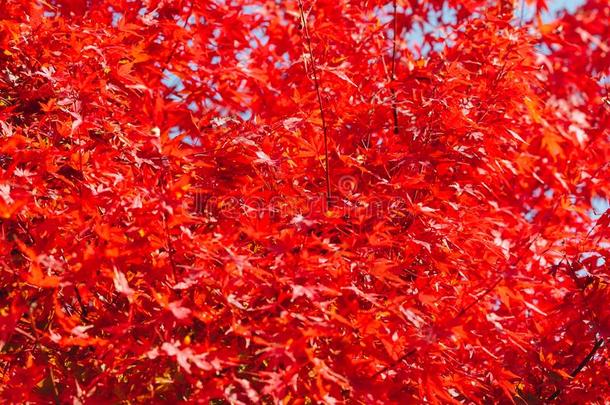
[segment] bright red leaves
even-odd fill
[[[3,1],[0,32],[0,396],[9,403],[201,402],[206,403],[537,403],[542,402],[603,403],[608,401],[606,342],[610,332],[608,251],[609,133],[608,72],[610,8],[605,0],[588,0],[573,13],[550,18],[544,11],[552,2],[530,1],[522,14],[518,2],[456,1],[92,1]]]

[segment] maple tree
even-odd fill
[[[0,398],[9,403],[402,403],[606,403],[610,398],[610,369],[605,346],[610,335],[609,286],[610,214],[595,207],[610,197],[608,72],[610,65],[610,4],[605,0],[586,0],[573,11],[548,17],[547,2],[497,0],[284,0],[105,0],[0,1]]]

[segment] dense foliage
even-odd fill
[[[607,403],[610,399],[610,371],[605,344],[610,336],[609,213],[603,214],[610,191],[610,104],[607,87],[610,62],[610,7],[607,0],[588,0],[569,13],[548,13],[546,1],[472,0],[1,0],[0,13],[0,397],[3,403],[337,403]]]

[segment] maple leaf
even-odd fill
[[[124,294],[130,297],[136,292],[128,286],[129,285],[125,276],[122,272],[115,267],[114,272],[114,276],[113,280],[116,291],[120,293]]]
[[[1,403],[372,403],[585,403],[610,401],[609,364],[602,359],[610,329],[609,294],[610,214],[604,212],[610,194],[608,77],[608,1],[584,0],[564,11],[547,0],[527,0],[524,6],[508,0],[386,1],[334,2],[241,0],[208,2],[59,0],[34,2],[6,0],[0,15],[0,399]]]

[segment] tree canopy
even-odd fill
[[[606,341],[610,337],[609,238],[610,147],[609,132],[610,6],[606,0],[586,0],[572,11],[549,14],[546,0],[36,0],[1,0],[0,9],[0,398],[9,403],[188,403],[377,404],[406,403],[606,403],[610,398]]]

